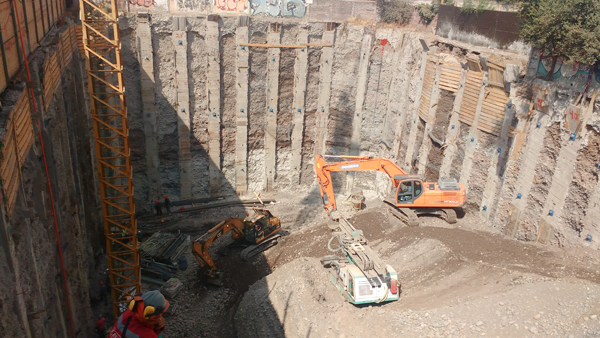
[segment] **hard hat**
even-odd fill
[[[166,195],[163,197],[168,198],[168,196]]]
[[[100,282],[100,285],[104,285],[104,283],[102,282]]]
[[[158,200],[155,202],[160,203],[160,200]]]
[[[167,310],[170,304],[159,291],[155,290],[153,291],[147,292],[139,296],[135,296],[133,300],[129,304],[128,309],[134,312],[139,319],[152,321],[159,317],[163,313]],[[142,304],[143,307],[137,307]]]

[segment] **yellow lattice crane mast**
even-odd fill
[[[135,211],[127,117],[122,70],[122,60],[120,48],[120,34],[117,22],[118,18],[117,0],[80,0],[80,11],[88,77],[88,88],[90,95],[91,111],[93,119],[95,143],[101,194],[112,297],[113,311],[116,318],[125,307],[127,296],[131,296],[141,291],[139,261],[137,246]]]

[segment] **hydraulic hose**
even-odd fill
[[[327,246],[328,248],[331,252],[335,252],[340,251],[343,247],[342,243],[341,243],[339,238],[335,235],[333,236],[332,236],[328,242]],[[338,248],[334,249],[332,249],[331,244],[333,240],[333,239],[338,238],[338,242],[340,242],[340,246]]]

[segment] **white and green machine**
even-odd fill
[[[355,229],[349,221],[341,216],[338,221],[330,221],[329,227],[334,233],[328,244],[328,249],[338,254],[324,256],[321,261],[324,266],[330,268],[330,276],[333,283],[348,301],[355,304],[379,303],[398,300],[400,295],[400,286],[398,282],[397,272],[389,265],[384,263],[372,249],[368,246],[368,242],[361,230]],[[337,240],[338,247],[332,247],[332,243]]]

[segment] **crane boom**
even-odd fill
[[[132,168],[130,158],[129,134],[121,52],[120,33],[118,25],[118,16],[117,0],[107,0],[100,2],[92,0],[80,0],[80,18],[82,22],[83,41],[85,50],[91,113],[93,118],[95,146],[102,203],[103,216],[113,309],[115,319],[127,308],[128,300],[141,292],[141,285],[134,198],[134,189],[132,179]]]

